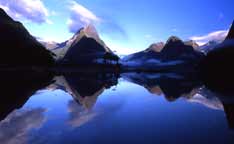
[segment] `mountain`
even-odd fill
[[[196,49],[197,45],[192,41],[184,42],[178,38],[174,36],[172,36],[167,40],[166,44],[162,43],[162,42],[154,44],[153,44],[148,48],[146,50],[142,51],[129,55],[126,56],[121,59],[121,64],[126,67],[136,67],[141,68],[143,67],[153,69],[153,68],[157,69],[160,67],[165,67],[172,66],[180,64],[186,64],[190,63],[195,65],[197,63],[204,57],[204,54]]]
[[[93,25],[89,25],[86,27],[81,29],[70,39],[62,43],[56,45],[58,46],[51,50],[55,53],[56,53],[58,61],[63,64],[84,64],[101,63],[103,62],[106,56],[113,59],[118,59],[118,56],[113,53],[105,44],[100,38],[96,30]]]
[[[52,41],[45,41],[38,39],[37,39],[43,46],[49,50],[51,50],[59,46],[59,43]]]
[[[206,54],[210,51],[211,51],[216,48],[218,47],[216,46],[220,44],[225,40],[225,36],[221,36],[217,38],[215,38],[209,41],[203,45],[199,46],[198,49],[199,50],[204,53]],[[230,36],[227,35],[226,37],[231,37],[231,34],[229,34]]]
[[[234,79],[233,72],[234,74],[234,69],[232,68],[234,59],[234,36],[233,38],[234,30],[234,23],[233,23],[225,40],[221,43],[215,46],[215,48],[207,53],[206,57],[202,60],[200,65],[201,73],[203,80],[208,87],[213,90],[225,93],[228,93],[232,91],[234,87],[233,84]]]
[[[195,41],[191,40],[187,41],[185,41],[184,44],[188,46],[192,46],[193,48],[197,50],[199,46]]]
[[[151,51],[160,52],[163,48],[165,44],[163,42],[159,42],[157,43],[152,44],[149,46],[150,47],[145,50],[147,51]]]
[[[225,40],[227,40],[232,39],[233,41],[234,37],[234,20],[233,22],[227,36]]]
[[[161,55],[161,59],[164,61],[166,61],[179,59],[190,58],[188,59],[192,58],[192,57],[197,55],[197,54],[192,46],[188,45],[185,45],[185,43],[177,37],[173,36],[169,38],[161,52],[162,53]]]
[[[1,47],[0,65],[3,66],[20,66],[24,65],[31,66],[50,66],[54,64],[53,53],[52,53],[48,50],[41,44],[31,35],[30,34],[20,22],[15,21],[10,17],[6,14],[4,10],[0,8],[0,39]]]
[[[199,47],[198,49],[202,52],[206,54],[210,51],[214,49],[218,44],[222,43],[223,40],[214,40],[210,41],[207,43]]]

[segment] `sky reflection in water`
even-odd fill
[[[135,82],[143,82],[138,79],[126,78],[125,74],[125,79],[121,78],[116,86],[112,86],[108,89],[96,92],[87,98],[88,93],[85,88],[81,89],[83,94],[87,93],[86,97],[82,97],[82,93],[78,93],[79,90],[73,88],[77,86],[71,86],[70,88],[59,86],[55,84],[50,85],[47,89],[39,91],[35,94],[25,103],[23,107],[10,113],[5,119],[0,122],[0,137],[1,143],[54,143],[139,143],[229,143],[234,142],[234,131],[230,129],[230,125],[227,120],[222,102],[215,95],[204,88],[197,88],[192,92],[186,94],[174,101],[165,97],[160,87],[150,85],[146,82],[142,87]],[[57,82],[64,85],[64,78],[62,82]],[[77,94],[80,94],[77,98]]]

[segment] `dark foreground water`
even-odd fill
[[[1,106],[0,139],[0,144],[61,144],[95,144],[130,143],[134,144],[179,143],[227,143],[234,144],[234,106],[232,97],[224,97],[216,94],[208,90],[198,82],[185,80],[179,76],[171,74],[166,75],[158,74],[138,74],[130,73],[128,74],[121,74],[121,77],[111,75],[103,77],[103,75],[95,75],[95,77],[74,75],[56,77],[55,82],[43,89],[37,91],[33,95],[26,98],[16,106],[7,100],[1,102]],[[13,93],[11,87],[7,90],[4,86],[4,94]],[[30,95],[29,89],[19,94]],[[19,84],[19,91],[23,89]]]

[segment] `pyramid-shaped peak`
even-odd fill
[[[92,24],[87,25],[85,28],[84,26],[85,31],[90,32],[96,32],[97,34],[97,31],[94,25]]]
[[[97,31],[94,25],[90,24],[85,27],[84,28],[84,32],[88,37],[92,37],[96,39],[99,39],[99,36]]]
[[[90,24],[86,26],[81,28],[74,34],[73,38],[74,38],[80,35],[84,36],[84,35],[88,37],[91,37],[95,39],[99,39],[99,36],[95,27],[96,26],[94,26],[91,24]]]

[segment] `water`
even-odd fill
[[[0,138],[1,144],[11,144],[15,143],[20,144],[42,144],[78,143],[82,144],[109,143],[153,143],[234,143],[234,110],[233,97],[224,97],[209,90],[200,83],[192,78],[186,78],[173,74],[155,74],[133,73],[120,74],[122,75],[110,74],[80,74],[61,76],[54,78],[46,76],[28,78],[30,81],[12,78],[12,81],[6,78],[1,85],[2,94],[7,98],[3,98],[1,105]],[[16,95],[21,96],[20,102]],[[44,86],[50,83],[50,85]]]

